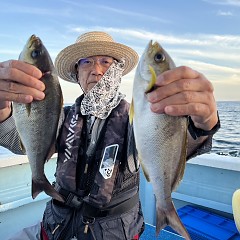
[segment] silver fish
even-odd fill
[[[22,146],[28,157],[32,174],[32,194],[33,200],[40,192],[44,191],[49,195],[58,200],[63,202],[63,198],[52,186],[47,179],[44,173],[44,165],[46,161],[50,159],[55,150],[54,146],[63,103],[62,93],[58,78],[55,72],[53,63],[47,50],[40,39],[34,35],[31,35],[19,57],[20,60],[38,67],[42,71],[43,75],[40,80],[44,83],[46,87],[44,92],[45,96],[44,100],[38,101],[33,101],[32,103],[28,104],[13,103],[13,116],[15,120],[17,130],[20,136]]]
[[[167,70],[174,68],[175,64],[166,51],[162,48],[158,42],[153,43],[150,41],[139,61],[136,71],[133,86],[132,101],[130,109],[130,120],[133,124],[136,144],[142,169],[145,175],[146,179],[152,183],[154,193],[156,200],[156,236],[165,226],[169,225],[186,239],[191,239],[179,217],[173,204],[171,194],[183,177],[186,162],[187,134],[187,117],[175,117],[164,114],[157,114],[152,112],[150,108],[150,104],[147,100],[146,93],[151,91],[154,87],[156,80],[156,76]]]

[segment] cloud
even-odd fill
[[[219,10],[217,13],[218,16],[233,16],[233,13],[230,11],[225,11]]]
[[[121,38],[124,36],[129,39],[134,39],[134,42],[139,42],[143,43],[143,41],[147,42],[151,39],[156,40],[162,43],[170,45],[193,46],[216,46],[216,43],[219,47],[222,46],[226,46],[230,48],[240,48],[240,35],[227,35],[199,34],[171,35],[161,34],[154,32],[145,31],[141,29],[128,29],[104,27],[99,26],[95,26],[90,28],[85,28],[71,27],[69,31],[81,33],[87,31],[89,31],[98,29],[98,30],[116,34]]]
[[[220,5],[226,5],[240,7],[240,1],[238,0],[203,0],[203,1],[211,4]]]
[[[200,41],[197,39],[185,38],[178,36],[165,35],[152,32],[146,31],[139,29],[127,29],[106,27],[102,27],[96,26],[89,29],[89,27],[88,30],[95,30],[97,29],[101,31],[105,31],[109,33],[114,33],[120,35],[121,37],[124,36],[128,37],[129,39],[132,38],[136,41],[143,40],[147,40],[149,41],[151,39],[158,40],[161,42],[166,42],[169,44],[180,44],[189,45],[187,44],[196,45],[205,45],[209,43],[206,41],[200,40]],[[72,28],[71,31],[76,32],[82,32],[83,28],[81,28],[75,27],[77,28]],[[83,30],[85,31],[88,29]]]
[[[223,59],[226,63],[227,61],[232,62],[239,63],[239,55],[233,50],[231,53],[229,50],[227,55],[225,51],[219,51],[216,49],[202,49],[204,50],[197,49],[191,48],[193,49],[187,48],[169,48],[168,51],[180,57],[183,56],[181,57],[187,58],[185,57],[191,58],[195,57],[200,58],[218,60]]]
[[[238,68],[233,68],[219,65],[207,63],[202,61],[199,61],[189,60],[188,63],[193,66],[193,65],[200,70],[210,71],[226,73],[231,74],[237,75],[236,74],[240,76],[240,69]]]

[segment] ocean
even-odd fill
[[[212,152],[214,152],[223,155],[227,155],[236,156],[240,157],[240,101],[219,101],[221,102],[217,102],[218,110],[221,124],[221,128],[220,129],[213,137],[213,145]]]
[[[229,155],[237,157],[240,157],[240,101],[219,101],[217,103],[219,115],[221,123],[221,127],[219,131],[214,135],[213,139],[213,143],[212,152],[221,155]],[[2,147],[0,147],[0,154],[1,158],[6,156],[12,155],[12,153],[6,149]]]

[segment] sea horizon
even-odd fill
[[[213,137],[213,146],[211,152],[223,155],[230,155],[240,157],[240,130],[239,132],[240,126],[240,101],[225,100],[217,101],[218,110],[221,124],[221,128]],[[15,155],[8,150],[0,146],[0,157],[2,158],[7,157],[11,155]],[[74,104],[72,103],[64,103],[65,106]]]

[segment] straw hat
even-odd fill
[[[80,58],[84,58],[92,56],[103,55],[110,56],[118,60],[124,57],[125,61],[125,69],[122,75],[125,75],[131,71],[136,65],[138,61],[138,54],[131,48],[125,45],[115,42],[110,35],[104,32],[94,31],[80,35],[77,39],[75,43],[63,49],[57,56],[55,62],[55,66],[57,70],[59,76],[63,79],[67,81],[73,82],[77,83],[71,75],[76,72],[75,65]]]

